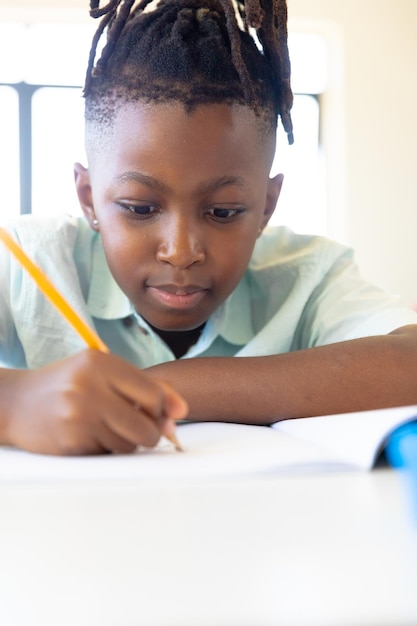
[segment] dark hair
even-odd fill
[[[280,116],[290,144],[294,141],[290,112],[293,100],[290,84],[290,65],[287,43],[287,11],[286,0],[161,0],[151,7],[152,0],[110,0],[106,6],[100,8],[100,0],[90,0],[90,15],[102,19],[92,42],[84,90],[87,122],[109,122],[119,102],[143,100],[153,102],[179,101],[190,111],[199,104],[228,102],[247,105],[259,116],[275,126]],[[96,63],[97,47],[105,29],[108,39]]]

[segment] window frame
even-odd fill
[[[20,215],[32,214],[32,191],[33,169],[32,142],[32,103],[34,94],[39,90],[46,88],[55,89],[80,89],[81,85],[32,84],[21,81],[17,83],[0,82],[0,87],[7,87],[15,90],[18,97],[18,110],[19,174],[20,204]]]

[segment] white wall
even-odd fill
[[[290,17],[295,27],[310,21],[317,31],[328,35],[331,49],[334,53],[330,88],[332,103],[336,102],[337,112],[333,110],[325,130],[326,147],[332,177],[329,181],[330,208],[336,218],[333,224],[333,233],[354,245],[363,272],[374,281],[401,295],[408,304],[417,304],[417,21],[417,0],[288,0]],[[337,196],[339,184],[344,197]],[[342,212],[338,207],[341,199]]]
[[[331,235],[354,245],[363,274],[399,295],[409,304],[417,304],[417,122],[415,117],[417,108],[417,0],[289,0],[290,29],[315,30],[327,38],[331,54],[329,92],[324,99],[323,137],[328,166],[328,186]],[[38,0],[0,0],[0,18],[5,18],[8,6],[14,11],[24,6],[39,18],[41,12]],[[88,0],[60,0],[59,7],[70,7],[88,15]],[[42,7],[57,9],[56,0],[42,0]]]

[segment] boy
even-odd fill
[[[278,115],[292,142],[291,99],[286,38],[286,6],[284,1],[238,3],[236,16],[233,5],[227,0],[165,0],[155,6],[113,1],[100,10],[97,1],[91,1],[91,15],[104,18],[93,43],[85,87],[87,167],[75,165],[75,184],[85,219],[58,218],[47,223],[33,219],[19,220],[11,229],[31,257],[39,263],[76,309],[95,328],[111,350],[110,356],[86,349],[19,268],[1,250],[0,360],[0,442],[34,451],[61,454],[131,451],[139,444],[152,446],[181,417],[265,424],[279,419],[417,403],[417,315],[359,277],[349,250],[321,238],[297,236],[283,228],[265,229],[277,203],[284,177],[269,178]],[[102,31],[107,26],[107,43],[96,63],[94,54]],[[255,27],[262,53],[248,32]]]

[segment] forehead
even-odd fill
[[[275,148],[275,134],[265,121],[258,118],[252,110],[242,105],[210,104],[199,105],[190,111],[185,109],[181,103],[150,104],[143,102],[124,104],[117,109],[110,123],[103,125],[87,123],[87,152],[90,165],[105,158],[108,167],[110,161],[125,161],[137,154],[145,159],[149,158],[156,162],[166,155],[175,156],[176,161],[188,162],[194,168],[211,160],[221,160],[228,163],[252,160],[270,169]]]

